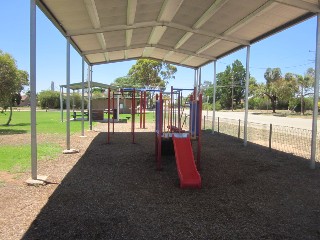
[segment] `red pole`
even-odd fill
[[[114,124],[115,118],[114,114],[115,110],[114,112],[115,105],[114,98],[114,90],[112,95],[113,97],[112,102],[113,116],[113,135],[114,133]]]
[[[108,116],[108,127],[107,140],[108,145],[110,142],[110,88],[108,88],[108,110],[107,108]]]
[[[180,133],[181,126],[180,111],[180,92],[178,92],[178,130]]]
[[[144,91],[144,95],[143,106],[143,128],[145,128],[146,113],[146,91]]]
[[[143,93],[141,90],[140,95],[140,110],[139,108],[140,112],[140,128],[142,128],[142,105]]]

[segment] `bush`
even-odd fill
[[[203,102],[202,107],[203,110],[207,110],[211,111],[213,110],[212,103],[204,103]],[[215,104],[215,110],[217,111],[221,110],[221,106],[219,101],[218,100]]]
[[[297,112],[301,112],[301,99],[299,98],[293,98],[289,100],[289,109],[294,111]],[[304,98],[304,109],[305,111],[309,110],[313,110],[313,99],[311,98]],[[318,105],[319,107],[319,102]]]
[[[248,100],[249,105],[248,108],[254,110],[258,109],[261,110],[266,110],[271,108],[271,105],[269,99],[268,99],[261,97],[253,97]]]
[[[60,93],[56,91],[51,91],[47,90],[49,91],[42,91],[38,94],[38,98],[39,104],[42,109],[48,108],[52,108],[52,109],[56,108],[60,108]]]
[[[38,98],[39,106],[43,109],[47,108],[54,109],[59,109],[60,107],[60,93],[56,91],[42,91],[38,94]],[[81,107],[81,95],[77,93],[73,93],[75,94],[70,94],[70,108],[72,109],[73,99],[74,97],[74,107],[78,109],[82,108]],[[66,106],[66,96],[63,96],[63,107],[65,110]],[[85,99],[84,103],[84,107],[87,108],[87,100]]]

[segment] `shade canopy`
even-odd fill
[[[61,32],[65,36],[70,38],[71,43],[88,64],[92,65],[133,59],[146,58],[159,60],[196,69],[213,61],[289,27],[313,16],[320,11],[317,0],[37,0],[38,6]]]
[[[113,86],[106,84],[95,82],[90,82],[90,88],[96,88],[109,89],[107,88],[118,89],[114,86]],[[78,82],[80,83],[73,83],[69,85],[70,89],[73,90],[77,90],[82,89],[82,82]],[[84,88],[89,88],[89,86],[88,82],[84,82]],[[60,87],[67,88],[67,85],[60,85]]]

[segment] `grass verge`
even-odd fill
[[[0,146],[0,171],[5,171],[13,173],[23,172],[30,168],[31,150],[30,145],[26,144],[27,145],[14,146],[6,145]],[[38,160],[44,160],[44,159],[48,160],[52,159],[58,155],[63,149],[57,144],[47,143],[42,144],[38,144]]]

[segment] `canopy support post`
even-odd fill
[[[317,135],[317,124],[318,110],[319,90],[320,67],[320,13],[318,13],[317,16],[317,23],[316,44],[316,48],[315,69],[315,78],[314,97],[313,112],[312,127],[312,131],[311,150],[310,169],[315,169],[316,155],[316,151],[317,145],[316,147]]]
[[[82,56],[82,81],[81,102],[81,114],[82,118],[81,123],[81,136],[84,137],[85,137],[84,132],[84,59]]]
[[[72,149],[70,147],[70,37],[67,37],[66,56],[66,86],[67,90],[66,103],[66,141],[67,149],[62,152],[65,154],[70,154],[79,152],[78,150]]]
[[[247,132],[248,114],[248,98],[250,74],[249,72],[250,54],[250,45],[247,46],[246,67],[246,74],[245,91],[245,108],[244,125],[244,146],[247,146]]]
[[[213,87],[213,102],[212,109],[213,107],[212,114],[212,134],[214,134],[215,128],[215,115],[216,109],[215,109],[216,93],[216,59],[214,62],[214,70]]]
[[[44,185],[46,182],[47,176],[42,176],[38,175],[37,170],[37,140],[36,117],[36,107],[37,103],[36,98],[36,0],[30,0],[30,103],[31,111],[30,115],[31,125],[31,178],[25,182],[29,185]]]

